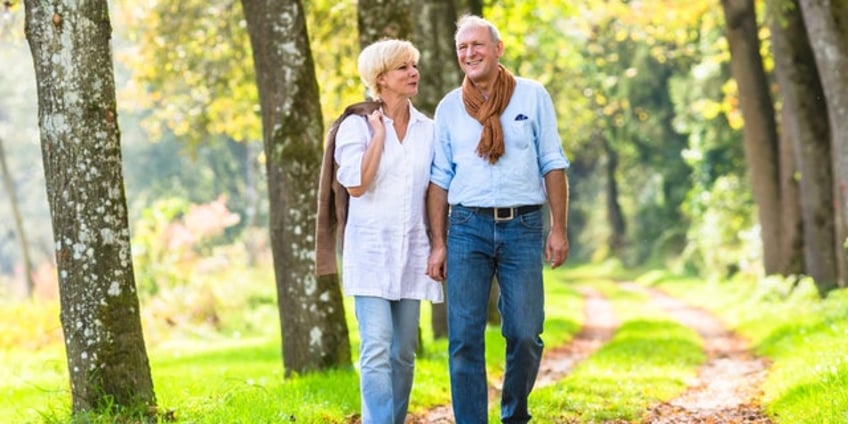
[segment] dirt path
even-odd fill
[[[624,289],[648,293],[654,305],[667,311],[672,318],[698,332],[703,339],[707,360],[699,370],[698,376],[689,383],[689,389],[679,397],[650,408],[642,424],[772,424],[759,405],[760,387],[768,365],[766,361],[751,354],[746,341],[728,330],[710,313],[675,299],[658,290],[644,288],[633,283],[622,283]],[[569,343],[545,350],[536,387],[544,387],[562,379],[580,362],[610,339],[619,324],[610,303],[594,290],[586,288],[581,290],[585,298],[584,327]],[[454,424],[452,412],[448,404],[430,410],[422,416],[408,417],[406,424]],[[500,381],[495,381],[490,388],[490,402],[498,400]]]
[[[764,359],[756,357],[750,352],[747,342],[739,336],[727,330],[721,322],[704,310],[690,306],[655,289],[648,289],[653,303],[667,311],[674,319],[698,332],[703,339],[707,361],[701,367],[695,380],[689,384],[689,389],[680,397],[652,407],[643,423],[658,424],[732,424],[740,423],[759,424],[771,424],[770,420],[763,412],[758,402],[761,395],[760,389],[768,364]],[[633,283],[624,283],[623,288],[641,291],[647,290]]]
[[[596,291],[589,288],[580,288],[585,299],[584,310],[584,323],[580,332],[570,341],[566,344],[545,350],[543,356],[535,387],[544,387],[564,378],[574,367],[577,363],[584,359],[601,346],[611,337],[618,325],[611,304]],[[423,416],[416,416],[407,418],[406,424],[454,424],[453,414],[449,404],[431,409]],[[490,383],[489,397],[490,403],[499,401],[501,383],[499,379]]]

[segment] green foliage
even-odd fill
[[[692,59],[696,60],[690,70],[672,77],[670,84],[674,108],[673,126],[680,132],[688,135],[688,145],[680,153],[692,172],[686,187],[688,191],[681,210],[690,223],[686,233],[686,245],[681,258],[687,265],[709,276],[724,277],[739,271],[757,272],[761,249],[754,217],[754,204],[747,175],[739,124],[740,117],[729,87],[728,53],[721,27],[715,25],[719,11],[704,14],[704,22],[699,29],[700,35]]]
[[[351,103],[362,101],[365,97],[365,89],[358,76],[357,61],[360,49],[357,35],[350,29],[356,27],[357,17],[357,5],[355,0],[307,0],[304,4],[309,32],[316,75],[318,81],[325,128],[329,128],[330,123]]]
[[[753,223],[752,207],[753,201],[747,185],[734,175],[725,175],[717,178],[708,191],[697,193],[697,198],[691,199],[687,209],[692,221],[687,235],[688,244],[682,258],[693,265],[706,276],[721,278],[731,276],[737,272],[758,273],[762,247],[759,240],[759,236]]]
[[[261,134],[257,92],[250,46],[240,2],[233,0],[211,1],[153,2],[129,8],[116,19],[126,25],[126,36],[137,47],[118,56],[133,72],[133,78],[137,83],[129,87],[137,105],[151,111],[151,119],[145,121],[148,129],[155,139],[167,128],[178,136],[196,143],[208,135],[226,135],[238,141],[261,140]]]
[[[168,287],[174,287],[184,284],[186,279],[178,264],[181,260],[184,253],[184,248],[173,249],[168,245],[169,225],[186,212],[188,205],[186,201],[176,198],[159,200],[142,212],[141,216],[137,221],[133,230],[132,247],[137,289],[142,298],[158,294],[161,286]]]
[[[573,163],[569,173],[572,183],[571,228],[575,228],[571,238],[581,241],[573,245],[573,258],[599,260],[618,254],[629,265],[677,254],[684,247],[687,221],[681,209],[690,187],[692,169],[682,158],[689,134],[673,124],[674,106],[670,82],[686,74],[691,64],[700,61],[698,45],[701,24],[709,31],[716,26],[706,2],[674,2],[664,1],[629,3],[588,1],[574,2],[552,1],[522,2],[504,1],[485,9],[485,15],[501,28],[506,49],[503,62],[518,74],[540,80],[551,92],[560,117],[560,129],[565,149]],[[615,165],[613,176],[620,187],[616,200],[623,209],[626,231],[624,243],[613,242],[607,215],[609,200],[604,193],[609,184],[605,168]]]
[[[632,266],[682,251],[689,222],[699,216],[686,214],[683,205],[712,188],[712,181],[725,174],[743,175],[745,166],[738,142],[739,115],[726,66],[729,56],[722,36],[721,15],[710,2],[657,0],[649,2],[621,2],[545,0],[523,1],[487,2],[484,15],[500,26],[506,47],[503,62],[517,74],[542,81],[551,93],[558,113],[561,138],[572,165],[569,174],[572,184],[571,234],[574,259],[599,259],[618,256]],[[117,2],[112,9],[125,166],[132,219],[160,197],[182,197],[193,203],[207,202],[227,192],[229,207],[243,216],[242,223],[226,231],[230,241],[240,237],[243,226],[264,224],[268,205],[261,171],[260,121],[250,48],[240,3],[233,0],[195,1],[183,2],[154,1],[143,4]],[[356,21],[356,1],[309,0],[304,3],[325,125],[347,104],[362,99],[364,92],[356,72],[357,37],[347,36]],[[609,246],[610,226],[605,213],[606,166],[614,154],[617,160],[618,201],[623,209],[626,227],[624,251]]]

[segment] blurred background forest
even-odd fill
[[[557,108],[564,149],[571,160],[571,262],[617,260],[628,266],[658,266],[720,279],[738,273],[764,274],[764,243],[743,138],[743,121],[738,88],[733,76],[723,8],[715,1],[504,0],[483,2],[484,15],[501,28],[506,50],[502,63],[519,75],[539,80],[549,89]],[[228,0],[134,1],[110,2],[122,155],[137,285],[143,303],[172,292],[195,293],[184,305],[222,302],[197,276],[231,268],[269,267],[268,200],[259,105],[249,40],[240,2]],[[9,183],[0,190],[0,298],[56,298],[58,291],[37,121],[37,95],[31,55],[24,34],[24,8],[9,2],[0,10],[0,151]],[[358,52],[356,1],[305,0],[304,4],[325,129],[347,104],[363,99],[363,91],[354,66]],[[762,63],[776,110],[780,110],[770,26],[776,18],[774,5],[798,3],[755,2]],[[22,231],[15,225],[13,204],[18,206]],[[200,313],[201,320],[215,322],[214,312]]]
[[[154,352],[155,374],[164,405],[194,403],[194,395],[178,401],[194,383],[181,374],[171,377],[161,352],[178,356],[209,345],[262,344],[261,356],[275,362],[282,342],[284,376],[352,365],[358,334],[348,328],[337,276],[313,276],[312,232],[321,137],[346,105],[364,99],[355,63],[361,47],[382,36],[408,37],[421,49],[421,87],[414,103],[428,115],[445,92],[461,83],[452,38],[455,15],[471,10],[480,13],[500,27],[506,50],[501,62],[516,74],[543,82],[554,99],[564,149],[571,160],[570,265],[687,276],[692,283],[679,289],[703,300],[761,284],[760,294],[738,296],[764,302],[766,313],[752,315],[775,364],[778,390],[829,395],[844,385],[844,295],[848,272],[848,78],[848,3],[807,0],[287,0],[5,1],[0,3],[0,335],[0,357],[11,366],[0,370],[7,409],[30,405],[27,412],[41,416],[45,397],[66,401],[48,388],[71,382],[73,412],[111,405],[156,405],[146,347]],[[445,336],[437,305],[422,310],[427,343]],[[218,371],[224,350],[169,363],[187,373],[204,357]],[[557,300],[556,312],[577,313],[575,292]],[[819,397],[810,397],[801,413],[824,408]],[[263,401],[235,410],[225,401],[221,410],[241,414]],[[241,349],[231,362],[253,366]],[[728,303],[746,311],[753,308],[731,296]],[[198,416],[230,422],[201,408]],[[570,283],[576,267],[561,271]],[[432,362],[443,365],[442,348]],[[797,361],[789,368],[780,355]],[[131,241],[132,262],[124,256]],[[197,385],[210,384],[201,373]]]

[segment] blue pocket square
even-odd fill
[[[528,117],[522,114],[519,114],[515,117],[515,121],[520,121],[527,120],[528,118]]]

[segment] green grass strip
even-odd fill
[[[554,385],[536,390],[531,397],[531,413],[538,422],[562,423],[567,422],[601,422],[607,420],[638,420],[651,404],[679,396],[686,388],[686,381],[694,377],[698,367],[705,359],[699,335],[693,330],[665,317],[665,313],[650,306],[644,293],[622,290],[610,281],[601,281],[592,285],[612,301],[621,324],[611,340],[578,366],[566,379]]]

